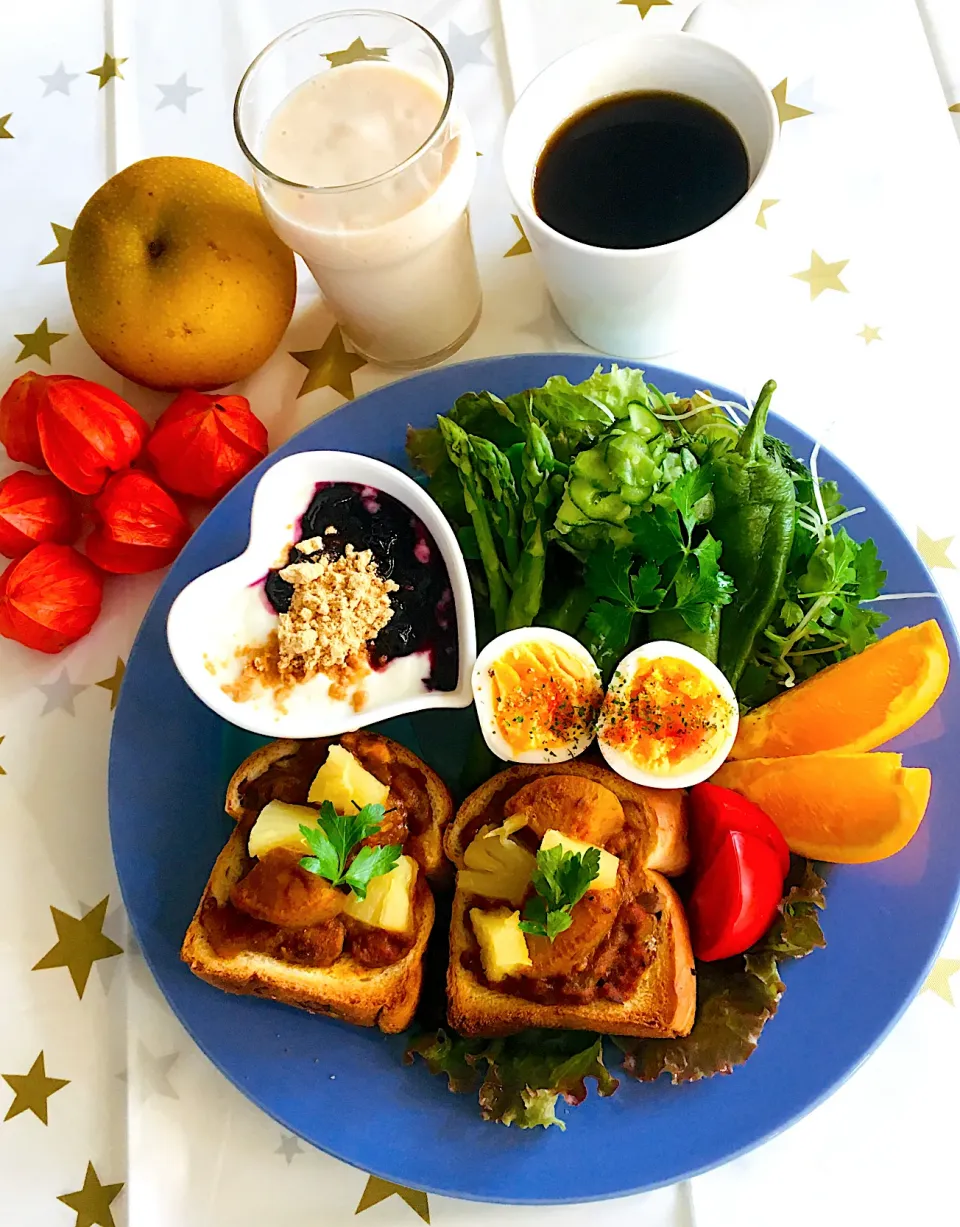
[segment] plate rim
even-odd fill
[[[935,945],[912,982],[911,988],[866,1049],[845,1070],[778,1124],[717,1159],[659,1178],[590,1195],[588,1199],[564,1196],[501,1197],[442,1186],[429,1181],[420,1181],[415,1187],[425,1193],[484,1204],[530,1206],[587,1204],[643,1194],[688,1180],[725,1165],[771,1141],[825,1102],[864,1065],[901,1019],[932,968],[960,907],[960,878],[958,874],[949,908],[940,926]],[[321,1144],[309,1138],[274,1109],[267,1106],[259,1096],[237,1082],[173,1004],[155,970],[153,956],[128,905],[126,888],[115,853],[113,789],[115,737],[124,701],[122,688],[112,727],[108,765],[108,814],[112,855],[125,911],[140,951],[168,1009],[224,1078],[268,1117],[321,1151],[367,1174],[393,1181],[397,1173],[363,1161],[362,1166],[327,1142]],[[702,381],[700,376],[651,362],[646,363],[592,352],[562,351],[530,351],[513,354],[494,355],[439,366],[391,380],[309,422],[279,446],[287,450],[310,429],[378,393],[413,383],[441,372],[475,370],[545,358],[557,364],[591,362],[594,366],[652,370],[695,384]],[[960,639],[952,613],[921,555],[887,505],[867,486],[871,498],[926,576],[947,640],[960,667]],[[139,646],[143,628],[158,602],[169,577],[168,571],[144,612],[128,657],[128,666]],[[258,483],[264,472],[282,458],[271,452],[239,484]],[[822,453],[839,464],[863,486],[863,482],[841,456],[823,448]],[[790,419],[782,418],[793,430],[814,443],[809,433]],[[724,387],[719,390],[742,402],[744,396]],[[485,1129],[495,1127],[478,1119]],[[715,386],[707,380],[702,386]],[[678,1093],[684,1088],[670,1088]]]

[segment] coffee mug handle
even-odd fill
[[[761,49],[757,47],[751,33],[752,27],[736,0],[703,0],[691,12],[682,28],[684,32],[689,33],[722,47],[752,66],[762,62]]]

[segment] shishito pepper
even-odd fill
[[[736,690],[755,643],[770,620],[785,574],[795,532],[796,498],[793,480],[777,456],[765,447],[765,424],[776,383],[769,381],[763,387],[752,414],[734,449],[722,453],[714,462],[714,486],[715,511],[709,528],[723,544],[723,568],[734,580],[736,594],[733,601],[722,610],[718,665]]]
[[[647,633],[649,640],[667,640],[680,643],[690,647],[699,652],[714,664],[718,662],[721,621],[721,606],[713,605],[708,609],[706,626],[702,629],[691,628],[677,609],[655,612],[648,618]]]

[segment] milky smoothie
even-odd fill
[[[391,365],[418,366],[452,352],[470,335],[477,321],[482,300],[466,209],[475,178],[476,150],[468,124],[453,108],[444,118],[446,99],[436,82],[389,61],[364,61],[340,65],[304,81],[280,103],[265,129],[260,157],[272,177],[257,177],[262,203],[274,229],[306,262],[351,342],[366,356]]]

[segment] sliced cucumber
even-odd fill
[[[606,446],[606,463],[611,472],[618,478],[621,485],[648,488],[648,493],[660,475],[660,469],[646,445],[637,434],[629,433],[610,437]]]
[[[638,403],[631,403],[629,407],[629,418],[632,430],[640,436],[645,441],[663,433],[663,424],[650,409]]]
[[[558,509],[555,521],[555,527],[558,532],[565,534],[574,528],[591,524],[592,522],[576,505],[570,497],[569,493],[565,491],[563,498]]]
[[[616,490],[619,483],[609,469],[604,456],[605,444],[598,444],[596,447],[580,452],[575,459],[571,467],[571,474],[585,479],[601,489],[608,491]]]
[[[592,483],[583,477],[572,477],[568,486],[568,493],[571,500],[589,520],[599,520],[612,524],[619,524],[626,520],[630,513],[630,506],[616,493],[609,493],[599,489]]]

